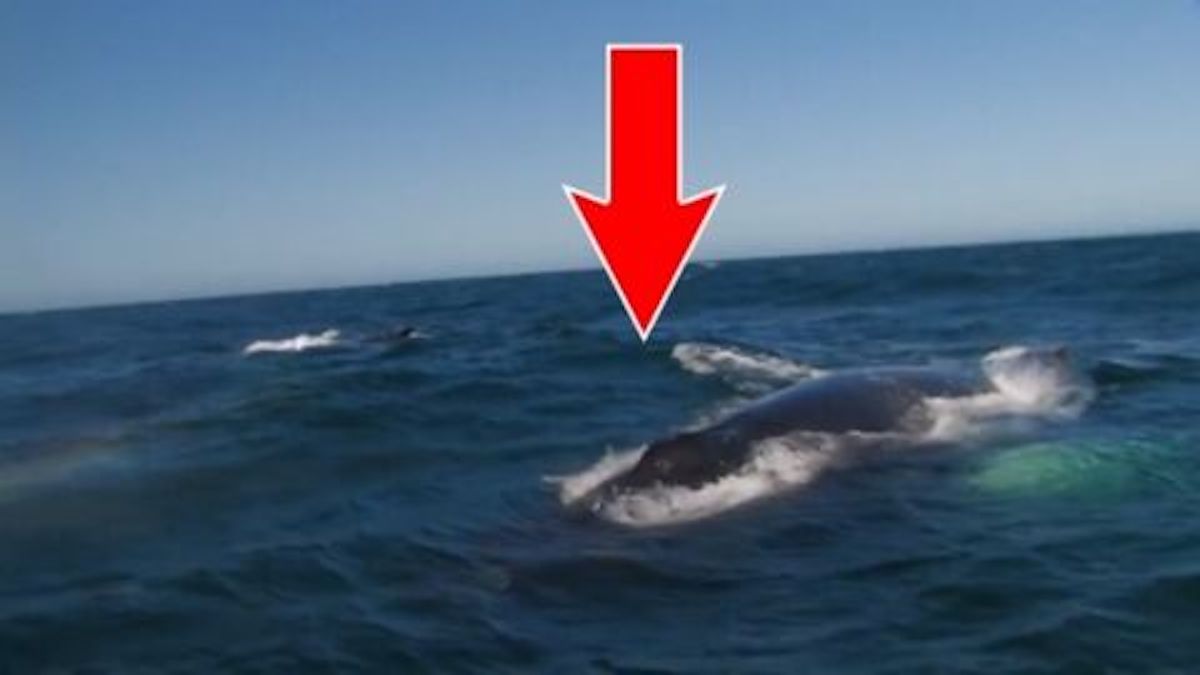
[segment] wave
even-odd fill
[[[313,349],[331,348],[340,345],[341,332],[336,329],[328,329],[318,334],[308,334],[302,333],[290,338],[275,340],[260,340],[252,342],[243,349],[243,355],[249,355],[264,353],[298,353]]]
[[[560,502],[569,507],[584,506],[605,520],[634,527],[650,527],[677,524],[705,518],[743,504],[808,484],[830,468],[854,462],[858,457],[886,448],[901,450],[923,444],[961,442],[1006,429],[1014,422],[1069,419],[1081,414],[1093,397],[1093,388],[1086,379],[1021,358],[1027,348],[1016,346],[993,351],[982,359],[982,370],[994,389],[986,393],[957,398],[930,398],[925,402],[932,418],[929,430],[921,434],[827,434],[802,431],[761,441],[752,446],[751,458],[739,471],[697,488],[661,485],[591,499],[595,489],[634,466],[649,446],[608,453],[600,461],[576,474],[547,479],[558,486]],[[742,351],[733,349],[734,359],[716,358],[713,363],[743,368]],[[708,345],[698,360],[689,349],[684,358],[695,364],[724,349]]]
[[[1099,386],[1121,386],[1161,380],[1190,379],[1200,370],[1200,350],[1194,340],[1135,340],[1130,343],[1127,349],[1100,359],[1091,367],[1090,375]]]

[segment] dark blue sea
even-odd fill
[[[0,316],[0,672],[777,673],[1190,673],[1200,664],[1200,234],[701,263],[689,266],[649,343],[641,345],[601,271],[406,284]],[[876,366],[937,364],[976,370],[989,356],[1030,345],[1066,345],[1090,390],[1067,411],[1046,407],[1038,382],[1017,383],[1001,421],[956,418],[948,443],[851,463],[826,462],[782,444],[753,471],[709,488],[662,490],[629,503],[579,506],[570,491],[661,436],[708,421],[812,373]]]

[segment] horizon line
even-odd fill
[[[535,270],[436,276],[388,281],[365,281],[317,287],[303,286],[211,294],[184,295],[175,297],[137,299],[74,305],[69,304],[27,309],[0,309],[0,319],[82,311],[100,311],[135,307],[249,298],[266,296],[338,291],[461,281],[481,281],[547,275],[604,272],[603,266],[575,266]],[[1107,232],[1010,239],[988,239],[976,241],[953,241],[940,243],[901,245],[790,252],[775,254],[750,254],[688,260],[688,265],[704,262],[722,263],[763,261],[790,258],[823,257],[863,254],[882,254],[977,247],[999,247],[1027,244],[1145,238],[1186,235],[1200,235],[1200,224],[1185,227],[1166,226],[1160,230],[1129,232]]]

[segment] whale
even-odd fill
[[[420,333],[415,327],[401,324],[368,335],[363,338],[363,342],[391,345],[397,345],[405,343],[415,339],[419,337]]]
[[[839,371],[807,379],[759,399],[714,424],[653,441],[630,469],[608,479],[596,489],[600,495],[660,486],[700,487],[738,471],[752,456],[757,442],[800,432],[837,435],[856,434],[885,434],[917,439],[931,430],[937,421],[931,400],[966,397],[998,391],[996,380],[983,369],[972,371],[935,367],[879,367]],[[1061,347],[1015,349],[1003,354],[1005,372],[1033,372],[1071,382],[1077,377],[1067,350]]]

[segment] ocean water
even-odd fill
[[[0,317],[0,672],[820,672],[841,673],[1014,672],[1195,672],[1200,652],[1200,235],[1169,236],[705,263],[689,267],[648,346],[640,345],[600,271],[254,296]],[[943,443],[840,462],[837,449],[774,444],[737,476],[705,489],[647,492],[628,502],[581,505],[580,491],[636,457],[647,441],[715,418],[788,383],[844,368],[911,363],[978,369],[990,353],[1042,343],[1067,345],[1087,383],[1087,395],[1063,404],[1056,383],[1010,377],[1002,402],[950,406]],[[400,325],[417,329],[399,340],[386,337]]]

